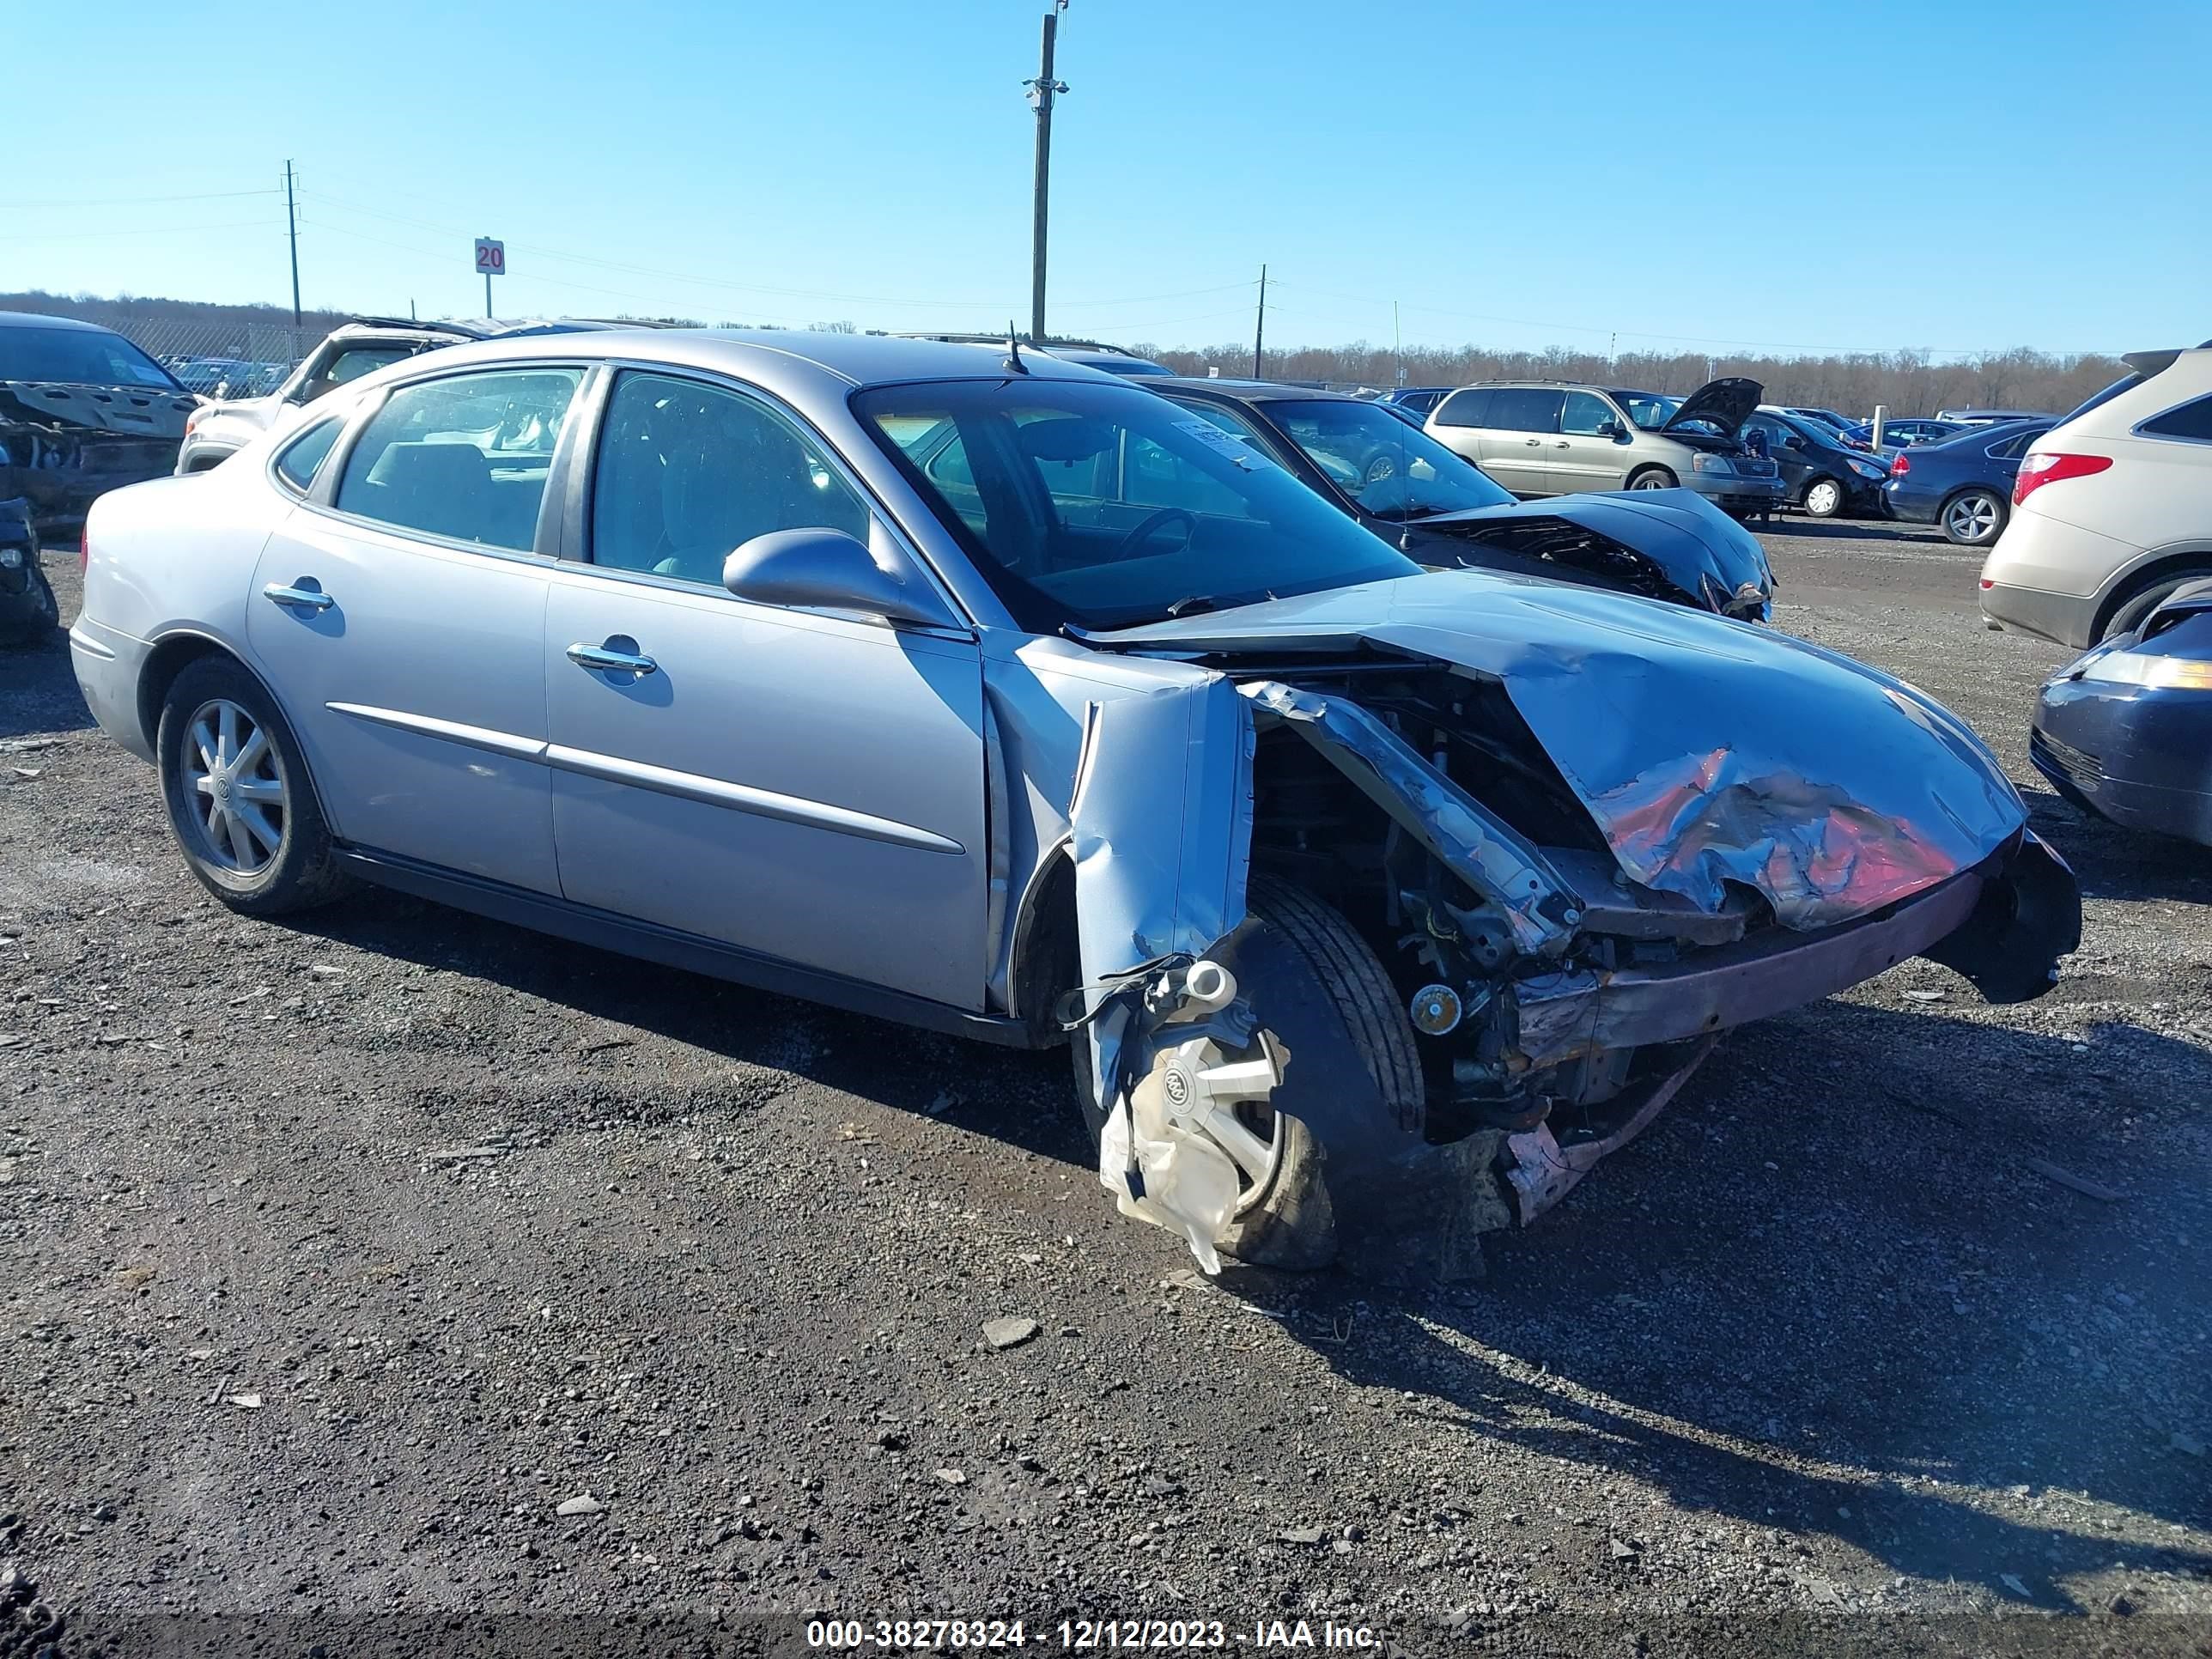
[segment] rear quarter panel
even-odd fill
[[[155,643],[179,632],[200,634],[244,656],[246,609],[251,578],[268,534],[289,505],[257,465],[244,461],[203,474],[159,479],[106,494],[94,503],[88,520],[82,616],[131,640]]]

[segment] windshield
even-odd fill
[[[149,387],[172,393],[184,389],[158,363],[124,337],[106,331],[29,326],[0,327],[0,379],[126,387]]]
[[[1654,431],[1661,429],[1681,406],[1682,399],[1660,394],[1636,392],[1614,392],[1612,396],[1639,428]]]
[[[1417,568],[1251,446],[1187,409],[1133,386],[1083,381],[1014,378],[880,386],[855,395],[854,409],[959,539],[1022,627],[1042,633],[1071,623],[1099,629],[1418,573]]]
[[[1364,401],[1268,401],[1261,408],[1341,490],[1372,515],[1398,523],[1462,510],[1510,504],[1514,497],[1469,462],[1380,405]]]

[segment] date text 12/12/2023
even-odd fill
[[[1033,1627],[1022,1620],[952,1619],[810,1620],[805,1630],[808,1648],[832,1650],[984,1650],[1055,1645],[1064,1650],[1202,1650],[1247,1644],[1261,1649],[1378,1650],[1384,1641],[1371,1627],[1324,1620],[1257,1620],[1243,1627],[1221,1620],[1096,1619],[1064,1620]]]

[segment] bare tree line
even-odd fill
[[[1269,349],[1263,355],[1264,378],[1393,386],[1401,362],[1407,386],[1458,386],[1497,378],[1539,378],[1583,381],[1681,395],[1717,376],[1745,375],[1763,384],[1766,401],[1788,405],[1823,407],[1856,416],[1868,416],[1878,403],[1894,415],[1931,415],[1946,407],[2014,407],[2064,413],[2124,373],[2124,365],[2104,355],[2057,356],[2024,348],[1971,359],[1937,361],[1911,350],[1814,357],[1632,353],[1614,357],[1554,347],[1541,352],[1509,352],[1474,346],[1408,348],[1402,354],[1361,343],[1345,347]],[[1245,343],[1194,350],[1139,344],[1132,349],[1190,374],[1249,375],[1252,349]]]

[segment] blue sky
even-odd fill
[[[1407,343],[1650,349],[2123,349],[2212,337],[2212,101],[2202,94],[2212,6],[1983,0],[1709,5],[1464,0],[1073,0],[1063,21],[1055,136],[1051,325],[1056,331],[1177,345],[1249,339],[1257,268],[1270,265],[1270,343],[1390,342],[1394,300]],[[283,301],[289,296],[279,180],[288,155],[300,169],[302,295],[308,305],[438,315],[483,310],[468,245],[478,231],[507,241],[501,314],[672,313],[714,319],[980,329],[1027,317],[1032,122],[1019,83],[1034,72],[1041,0],[842,0],[839,4],[638,0],[627,6],[264,5],[111,0],[97,7],[9,6],[6,54],[44,87],[105,87],[93,115],[55,114],[0,187],[0,287]]]

